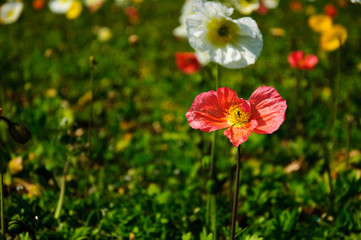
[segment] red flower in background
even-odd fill
[[[324,10],[323,8],[325,14],[329,15],[330,17],[334,19],[335,18],[336,18],[338,14],[338,10],[337,9],[333,4],[327,4],[326,6],[325,4]]]
[[[197,72],[201,69],[201,65],[198,60],[196,55],[192,52],[176,52],[175,54],[176,64],[179,69],[184,73],[187,74],[191,74]]]
[[[287,107],[286,101],[280,95],[273,87],[268,87],[264,86],[256,89],[248,100],[238,98],[236,92],[226,87],[219,88],[216,92],[212,90],[208,92],[203,92],[197,96],[186,115],[190,126],[195,129],[200,129],[201,131],[208,132],[227,128],[223,134],[228,137],[232,144],[237,147],[248,139],[248,136],[253,132],[260,134],[270,134],[277,130],[284,121]]]
[[[45,3],[45,1],[43,0],[34,0],[32,4],[33,8],[36,10],[40,10],[44,7]]]
[[[317,56],[313,55],[305,55],[304,51],[300,50],[291,52],[288,57],[288,61],[291,67],[294,68],[302,69],[313,70],[314,66],[318,63],[318,59]]]
[[[266,15],[268,13],[268,9],[266,5],[264,4],[263,0],[260,0],[260,4],[258,9],[257,12],[258,14],[262,15]]]
[[[136,8],[132,6],[129,6],[125,8],[125,14],[127,15],[130,22],[130,23],[135,24],[139,21],[139,13],[137,9],[138,8]]]

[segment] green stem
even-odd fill
[[[216,64],[215,73],[215,91],[217,91],[217,90],[220,86],[220,65],[218,64]]]
[[[240,167],[241,148],[241,145],[239,145],[237,149],[237,159],[236,174],[235,187],[233,205],[232,214],[231,227],[231,231],[230,240],[234,240],[235,236],[235,227],[237,210],[238,200],[239,183]]]
[[[66,178],[67,173],[69,165],[69,159],[68,157],[64,167],[61,183],[60,189],[60,193],[58,201],[57,206],[54,217],[56,219],[58,219],[60,215],[64,199],[65,190]]]
[[[346,147],[345,160],[345,164],[346,166],[345,167],[347,171],[349,168],[349,157],[350,149],[351,135],[352,123],[353,122],[349,121],[347,123],[347,136]]]
[[[332,110],[331,134],[331,142],[330,147],[329,156],[326,160],[327,167],[329,178],[330,196],[331,200],[331,204],[333,207],[333,198],[334,194],[333,193],[330,163],[334,161],[334,156],[335,146],[337,131],[337,122],[338,106],[340,90],[341,67],[341,39],[340,41],[340,48],[338,52],[337,75],[335,80],[334,87],[333,112]]]
[[[5,233],[4,228],[5,230],[4,225],[4,201],[3,186],[4,188],[3,184],[3,180],[2,167],[0,169],[0,185],[1,189],[0,187],[1,203],[0,202],[1,206],[1,234],[4,235]]]
[[[0,200],[0,205],[1,211],[0,209],[1,227],[1,234],[3,235],[5,234],[4,221],[4,195],[3,190],[4,186],[3,181],[3,168],[2,164],[3,162],[2,155],[3,157],[2,150],[2,143],[0,143]],[[6,118],[0,116],[0,119],[7,120]]]
[[[212,187],[211,193],[208,195],[207,204],[207,214],[210,219],[210,227],[213,234],[213,239],[216,240],[217,238],[217,217],[216,192],[215,187]],[[211,154],[210,161],[210,178],[212,182],[212,184],[217,184],[216,174],[215,151],[217,135],[217,132],[215,131],[212,136]],[[216,92],[219,87],[220,77],[220,68],[219,64],[215,64],[215,88]]]
[[[92,146],[91,139],[92,130],[93,120],[93,96],[94,92],[93,85],[93,73],[95,66],[95,61],[93,56],[91,56],[90,59],[90,75],[89,79],[90,83],[90,91],[91,93],[89,107],[89,111],[88,130],[88,157],[86,165],[86,180],[84,197],[86,197],[89,184],[90,161],[91,155],[91,150]]]

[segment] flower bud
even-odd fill
[[[27,228],[24,223],[18,220],[13,220],[9,222],[8,229],[8,233],[11,235],[16,235],[27,231]]]
[[[30,140],[32,136],[30,131],[29,130],[24,124],[15,122],[10,122],[9,125],[9,132],[11,136],[17,143],[24,144]]]

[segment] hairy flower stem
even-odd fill
[[[234,196],[232,213],[231,226],[231,231],[230,240],[234,240],[235,236],[235,227],[237,210],[238,200],[239,181],[240,169],[241,148],[241,145],[239,145],[237,149],[237,159],[236,174],[235,187]]]
[[[54,217],[56,219],[58,219],[60,215],[63,203],[65,191],[66,178],[67,170],[68,172],[69,162],[69,158],[67,158],[64,168],[62,177],[60,189],[60,193],[58,201],[57,206]]]
[[[217,231],[216,218],[217,214],[216,203],[216,191],[214,185],[216,185],[216,172],[215,153],[215,149],[217,137],[217,132],[215,131],[212,136],[211,154],[210,161],[210,179],[213,185],[210,194],[208,194],[207,205],[207,219],[210,218],[210,228],[213,234],[213,239],[216,240],[217,236]],[[216,64],[215,71],[215,90],[216,92],[219,87],[220,78],[219,69],[220,68],[219,64]]]
[[[337,131],[337,120],[338,108],[340,89],[341,67],[341,47],[342,43],[340,38],[340,47],[338,51],[337,73],[337,75],[335,79],[333,92],[334,92],[332,113],[331,130],[331,141],[330,145],[329,156],[326,160],[327,168],[327,172],[329,181],[330,194],[331,210],[333,209],[334,201],[334,196],[332,184],[332,177],[331,172],[330,165],[334,160],[334,156],[335,146]]]

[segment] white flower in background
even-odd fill
[[[228,8],[219,3],[213,2],[206,2],[195,4],[194,14],[188,17],[186,21],[187,29],[190,45],[198,51],[207,52],[210,56],[210,60],[215,62],[227,68],[242,68],[254,63],[260,54],[263,44],[262,35],[256,23],[252,18],[246,17],[234,20],[229,17],[233,12],[233,8]]]
[[[207,65],[210,61],[210,56],[208,52],[195,51],[195,54],[200,64],[203,66]]]
[[[269,9],[273,9],[277,8],[279,4],[279,0],[263,0],[263,4]]]
[[[187,38],[188,34],[187,36],[186,20],[190,15],[194,14],[193,12],[194,4],[196,3],[200,3],[203,1],[201,0],[186,0],[186,1],[183,6],[181,11],[182,13],[180,18],[179,19],[179,20],[181,24],[179,27],[175,28],[173,32],[174,36],[182,38]]]
[[[0,23],[5,24],[10,24],[16,22],[20,16],[22,12],[23,8],[23,3],[21,2],[9,2],[3,4],[0,9]]]
[[[351,0],[352,3],[357,3],[361,4],[361,0]]]
[[[49,7],[50,11],[56,14],[65,14],[70,8],[72,6],[73,0],[51,0],[49,3]]]
[[[250,14],[258,9],[260,5],[259,0],[232,0],[233,3],[236,9],[241,13],[246,15]]]

